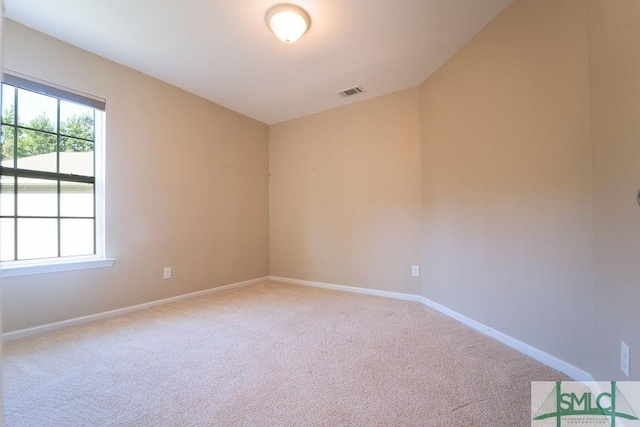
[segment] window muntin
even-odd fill
[[[0,161],[0,260],[4,264],[32,260],[51,260],[82,256],[102,256],[102,214],[102,186],[96,172],[100,172],[99,161],[103,130],[104,102],[5,74],[5,81],[2,85],[2,117]]]

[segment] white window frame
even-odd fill
[[[30,275],[108,267],[113,265],[115,258],[106,258],[105,253],[105,173],[106,101],[102,99],[67,88],[10,71],[5,71],[3,81],[13,86],[43,93],[53,97],[77,102],[94,107],[101,114],[96,114],[95,124],[94,163],[95,225],[95,254],[91,255],[0,262],[0,277],[5,278]],[[92,99],[95,103],[87,102]],[[102,105],[101,109],[95,106]]]

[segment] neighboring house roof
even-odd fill
[[[61,173],[72,173],[77,175],[94,176],[93,163],[93,152],[60,152]],[[56,163],[56,152],[27,157],[18,159],[18,168],[25,169],[47,171],[54,171]],[[13,167],[13,159],[1,161],[2,167]]]

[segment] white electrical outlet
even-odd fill
[[[621,341],[621,369],[624,374],[628,377],[630,376],[629,370],[630,362],[630,353],[628,345],[623,342],[625,341]]]
[[[164,279],[171,279],[172,275],[171,267],[164,267]]]
[[[412,276],[419,276],[419,265],[412,265]]]

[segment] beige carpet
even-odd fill
[[[269,282],[210,295],[5,344],[4,349],[4,420],[6,426],[233,426],[530,426],[530,381],[535,380],[567,380],[565,376],[418,303],[414,303]]]

